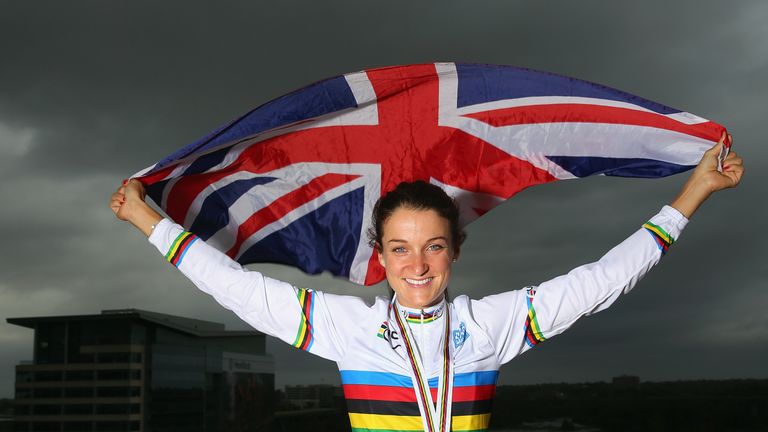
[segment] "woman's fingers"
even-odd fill
[[[726,176],[730,178],[732,182],[732,188],[738,185],[741,179],[744,172],[744,167],[740,164],[736,165],[728,165],[724,167],[723,172]]]
[[[126,198],[124,192],[126,187],[121,186],[116,192],[111,195],[110,204],[110,208],[115,214],[119,219],[122,219],[119,213],[124,203]]]
[[[726,165],[742,165],[743,163],[743,159],[735,152],[731,152],[725,159],[725,161],[724,161]]]

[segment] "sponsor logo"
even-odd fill
[[[465,323],[461,322],[458,330],[453,330],[453,339],[454,347],[457,349],[462,346],[469,337],[470,336],[466,329]]]

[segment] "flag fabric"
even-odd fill
[[[148,195],[176,222],[241,263],[270,262],[289,264],[311,274],[327,271],[366,286],[381,281],[385,277],[366,235],[375,200],[401,182],[422,179],[441,186],[460,203],[462,224],[470,222],[526,187],[551,181],[597,175],[633,177],[662,177],[691,169],[722,134],[725,128],[706,119],[604,86],[559,75],[508,66],[448,63],[437,63],[372,69],[327,79],[268,102],[133,176],[146,185]]]

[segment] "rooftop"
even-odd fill
[[[255,330],[245,331],[226,331],[224,324],[208,321],[160,313],[146,310],[129,308],[125,309],[102,310],[101,314],[28,317],[6,318],[8,323],[34,329],[36,324],[43,323],[101,320],[130,319],[147,322],[162,326],[199,337],[246,337],[263,334]]]

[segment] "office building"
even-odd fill
[[[255,331],[226,331],[223,324],[134,309],[104,311],[95,315],[8,318],[7,322],[34,330],[33,360],[16,366],[14,431],[136,431],[145,432],[246,430],[265,422],[273,413],[274,378],[273,359],[265,354],[265,335]]]

